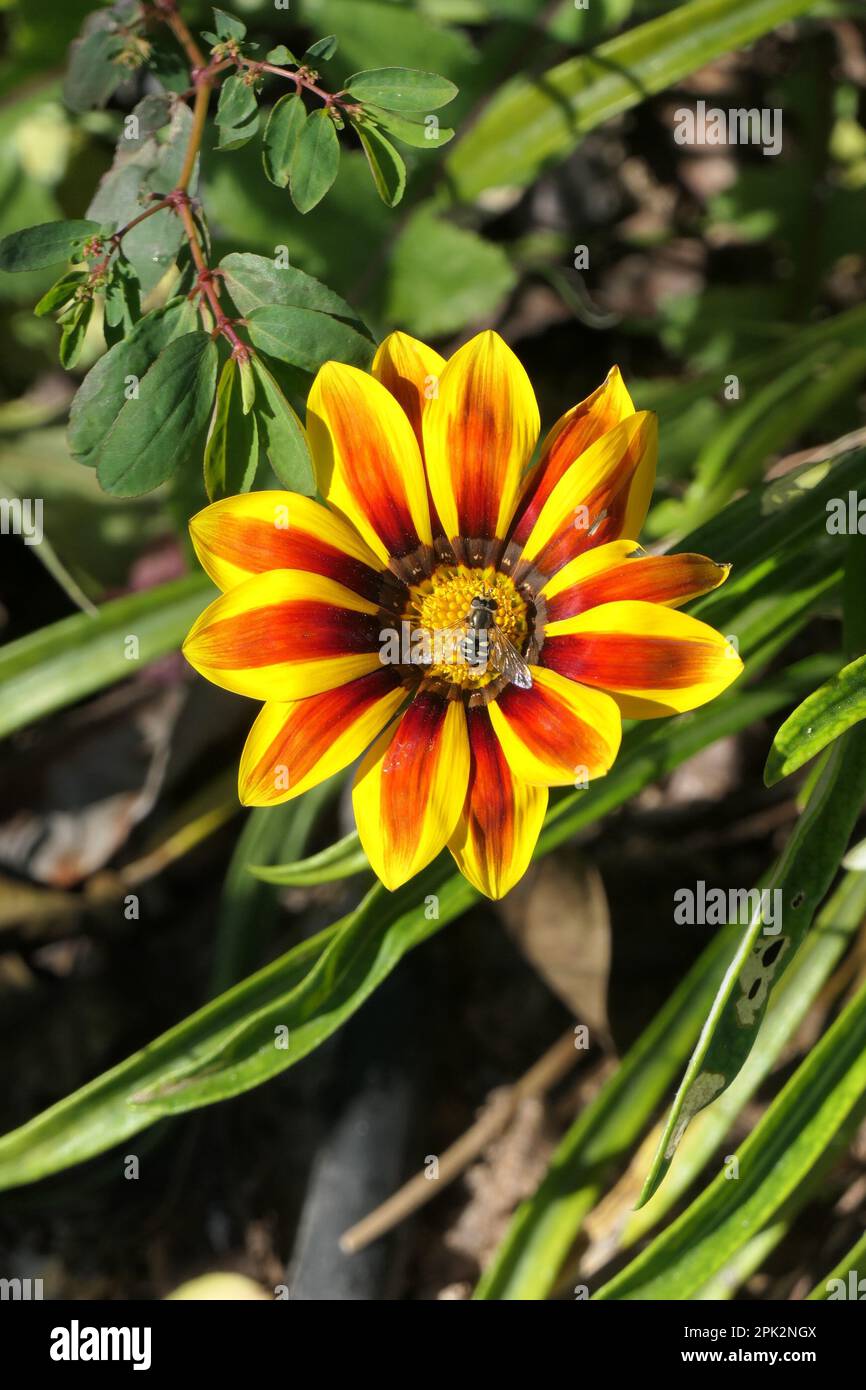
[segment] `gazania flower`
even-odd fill
[[[247,805],[270,806],[298,795],[366,753],[354,778],[354,807],[360,839],[377,875],[390,890],[405,882],[448,847],[463,874],[485,895],[499,898],[523,875],[539,834],[551,786],[579,786],[607,772],[618,753],[622,717],[654,717],[692,709],[719,694],[743,669],[728,641],[676,607],[724,582],[728,568],[698,554],[647,556],[636,543],[653,488],[657,449],[656,418],[635,411],[618,370],[552,428],[532,465],[539,429],[538,407],[526,373],[499,335],[485,331],[445,361],[428,347],[398,332],[381,343],[370,374],[332,361],[322,366],[309,395],[307,427],[323,504],[287,492],[254,492],[217,502],[192,519],[192,536],[202,564],[223,593],[197,620],[183,649],[192,665],[215,684],[265,702],[248,738],[240,765],[239,796]],[[528,681],[508,680],[490,642],[487,660],[460,639],[482,606],[528,670]],[[437,646],[435,638],[456,633],[456,643]]]

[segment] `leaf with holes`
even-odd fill
[[[769,787],[791,774],[813,758],[854,724],[866,717],[866,655],[851,662],[806,699],[781,726],[775,737],[764,771],[764,783]]]

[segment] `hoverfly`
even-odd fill
[[[497,601],[493,595],[483,592],[473,597],[466,620],[466,628],[456,631],[457,647],[462,659],[472,668],[485,669],[489,667],[495,674],[522,689],[529,689],[532,685],[532,677],[528,666],[521,654],[496,623]]]

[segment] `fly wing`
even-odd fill
[[[495,625],[488,630],[489,648],[489,662],[494,671],[519,688],[528,689],[532,687],[532,677],[529,667],[520,653],[511,641]]]

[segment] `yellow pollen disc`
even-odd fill
[[[510,577],[491,569],[470,569],[463,566],[440,566],[430,578],[410,588],[409,599],[403,617],[411,626],[413,643],[423,630],[429,634],[431,651],[435,654],[438,648],[448,650],[448,635],[467,630],[472,599],[482,594],[496,600],[495,624],[522,654],[529,632],[527,606]],[[428,674],[467,689],[478,689],[497,679],[497,673],[490,669],[476,671],[465,661],[440,661],[430,665]]]

